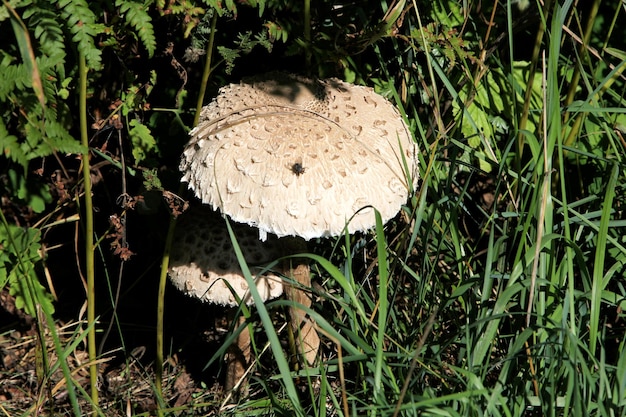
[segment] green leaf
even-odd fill
[[[223,46],[217,46],[217,50],[224,60],[226,65],[226,72],[230,73],[234,67],[234,61],[242,55],[250,53],[258,44],[271,52],[272,44],[271,42],[264,33],[256,34],[253,40],[252,32],[249,31],[244,33],[239,33],[236,42],[235,48],[230,48]]]
[[[158,173],[156,169],[152,169],[150,170],[146,170],[142,172],[143,174],[144,180],[143,184],[147,191],[156,190],[163,190],[162,183],[158,177]]]
[[[133,118],[129,123],[131,127],[129,133],[132,145],[132,153],[136,163],[138,164],[145,160],[150,152],[157,152],[156,142],[149,129],[138,120]]]
[[[120,13],[124,15],[125,20],[134,28],[139,38],[142,42],[148,53],[149,58],[153,56],[156,49],[156,40],[152,23],[152,19],[148,13],[145,5],[137,2],[125,0],[117,0],[116,4],[120,9]]]
[[[0,149],[2,150],[2,154],[7,158],[19,164],[26,170],[28,163],[28,159],[25,154],[20,145],[16,136],[10,135],[5,126],[4,121],[0,119]]]
[[[40,230],[31,228],[24,228],[13,225],[9,225],[3,217],[3,224],[0,228],[0,269],[0,286],[9,285],[9,293],[16,298],[16,306],[32,316],[36,315],[36,306],[40,305],[46,312],[52,313],[54,309],[52,302],[52,296],[38,280],[35,269],[37,264],[42,260],[41,255]]]
[[[47,185],[46,185],[34,180],[28,180],[24,175],[13,169],[9,169],[7,173],[8,182],[8,186],[12,195],[24,202],[24,204],[32,209],[36,213],[42,213],[45,209],[45,205],[53,200]]]

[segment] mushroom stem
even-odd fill
[[[296,340],[297,353],[303,357],[305,365],[312,366],[315,364],[320,344],[319,336],[315,327],[315,323],[313,319],[307,316],[306,312],[299,307],[295,305],[300,304],[307,308],[311,306],[312,301],[307,292],[291,284],[286,284],[285,289],[286,297],[294,303],[294,306],[290,307],[290,320],[292,331]],[[301,260],[293,267],[289,268],[290,278],[304,287],[310,287],[311,285],[309,265],[305,261]]]
[[[226,393],[232,390],[241,382],[239,389],[239,394],[245,396],[247,390],[246,381],[244,381],[245,374],[247,369],[250,364],[251,356],[251,337],[247,325],[239,334],[235,342],[228,349],[226,354],[227,372],[225,384]],[[245,324],[246,320],[244,316],[240,315],[237,322],[237,327]]]

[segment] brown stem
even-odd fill
[[[247,392],[247,383],[243,380],[247,369],[251,361],[251,336],[248,328],[246,325],[238,336],[235,343],[229,347],[226,355],[227,371],[225,386],[226,393],[232,390],[239,384],[238,394],[245,397]],[[239,315],[237,327],[245,324],[246,320],[244,315]]]
[[[313,366],[316,361],[320,343],[314,320],[307,316],[306,312],[301,309],[299,305],[309,308],[312,302],[307,292],[294,285],[287,284],[285,288],[285,292],[287,299],[294,302],[294,306],[290,308],[290,318],[292,330],[296,341],[296,346],[299,354],[303,357],[305,366]],[[311,287],[310,272],[310,268],[306,262],[300,261],[293,267],[289,268],[290,274],[292,279],[303,287]]]

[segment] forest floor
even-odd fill
[[[16,308],[14,298],[4,289],[0,294],[0,414],[6,416],[44,416],[73,415],[66,385],[59,367],[53,341],[49,329],[43,329],[45,342],[41,344],[36,321]],[[197,327],[195,319],[181,322],[178,334],[188,333],[181,353],[177,346],[168,346],[180,352],[166,353],[163,378],[163,400],[167,408],[181,410],[174,415],[189,415],[184,412],[188,405],[202,403],[202,415],[217,414],[228,401],[222,387],[219,362],[205,370],[205,365],[218,347],[227,329],[213,323],[202,323]],[[127,346],[128,351],[124,352],[124,343],[118,343],[119,347],[106,351],[99,363],[99,406],[108,416],[155,415],[158,400],[155,394],[154,344],[155,338],[145,331],[142,344],[133,339],[133,346]],[[85,339],[75,345],[74,349],[69,348],[77,338],[81,323],[77,321],[64,322],[56,321],[56,331],[62,344],[69,352],[66,359],[75,383],[83,392],[77,394],[79,404],[83,412],[92,408],[89,402],[89,363]],[[198,309],[213,313],[217,310],[199,304]],[[223,319],[224,314],[213,315],[217,323]],[[52,372],[46,377],[44,359]]]

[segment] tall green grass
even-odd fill
[[[341,257],[310,257],[326,290],[319,312],[311,311],[327,341],[326,358],[317,372],[334,415],[547,415],[626,415],[624,332],[625,285],[623,281],[626,253],[623,241],[624,145],[614,121],[623,119],[623,93],[610,88],[615,84],[623,85],[624,55],[612,60],[613,70],[601,72],[606,63],[595,58],[578,64],[564,47],[570,40],[571,20],[579,14],[570,0],[547,8],[533,58],[536,80],[527,85],[529,71],[514,77],[513,68],[522,68],[511,53],[507,60],[484,60],[485,72],[473,72],[474,62],[463,61],[470,82],[493,83],[488,73],[504,74],[503,83],[487,86],[511,101],[509,131],[487,135],[481,130],[485,120],[499,115],[498,103],[475,110],[472,95],[462,90],[432,44],[426,70],[407,75],[408,86],[434,86],[427,97],[433,104],[439,88],[461,108],[455,125],[435,111],[428,127],[417,114],[420,100],[417,93],[400,102],[422,148],[424,173],[419,191],[405,211],[411,218],[384,229],[381,224],[361,241],[339,240]],[[491,180],[494,204],[475,210],[476,191],[469,184],[474,176]],[[585,81],[571,103],[565,101],[573,70]],[[307,399],[309,415],[323,415],[322,403],[316,395]],[[479,226],[475,235],[468,235],[462,221],[475,221]],[[466,136],[461,126],[474,126],[477,142]],[[517,10],[509,3],[507,20],[512,27]],[[391,72],[381,52],[379,64],[383,72]],[[591,31],[593,16],[581,25]],[[390,94],[398,100],[403,94],[393,90]]]

